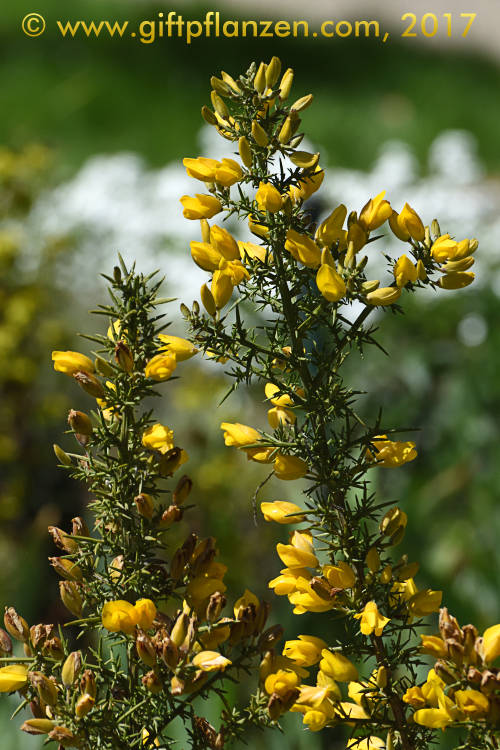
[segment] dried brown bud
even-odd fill
[[[55,557],[48,557],[49,561],[58,574],[65,579],[76,581],[76,580],[81,581],[83,578],[83,573],[77,564],[67,558]]]
[[[116,345],[114,354],[116,362],[120,366],[122,370],[128,373],[132,372],[134,368],[134,361],[132,353],[130,348],[123,340],[119,340]]]
[[[61,599],[63,603],[70,612],[78,618],[82,614],[83,602],[82,598],[80,594],[78,584],[71,581],[60,581],[59,586]]]
[[[72,519],[72,531],[71,533],[75,536],[89,537],[90,533],[87,525],[83,518],[79,516]]]
[[[82,739],[73,734],[70,730],[63,726],[56,726],[48,735],[50,739],[60,743],[63,748],[70,747],[74,747],[79,748],[82,744]]]
[[[220,592],[215,592],[210,598],[207,607],[206,614],[206,618],[208,622],[212,623],[216,621],[220,615],[227,602],[226,597]]]
[[[82,436],[90,437],[93,431],[92,423],[88,415],[81,411],[77,411],[71,408],[68,415],[68,423],[74,432]]]
[[[23,642],[27,642],[29,635],[29,628],[25,619],[17,613],[13,607],[5,608],[4,621],[5,627],[9,635],[18,640]]]
[[[9,656],[12,652],[12,643],[11,639],[6,631],[0,628],[0,656]]]
[[[178,447],[174,447],[163,455],[160,459],[158,465],[158,469],[160,474],[167,477],[172,475],[178,467],[181,459],[182,449]]]
[[[77,552],[79,547],[77,542],[69,535],[61,529],[57,527],[53,526],[49,526],[48,531],[52,538],[55,544],[61,549],[69,553],[73,553]]]
[[[136,505],[138,513],[146,519],[151,520],[153,516],[154,512],[154,502],[152,498],[149,494],[145,493],[141,493],[133,498]]]
[[[470,666],[467,673],[467,680],[472,683],[476,685],[480,685],[482,678],[482,674],[476,667]]]
[[[75,714],[78,720],[88,714],[95,704],[95,699],[90,695],[86,693],[80,696],[76,703],[75,708]]]
[[[176,505],[172,504],[163,512],[161,517],[157,524],[159,529],[167,529],[175,523],[181,520],[183,515],[183,510]]]
[[[171,670],[175,670],[179,661],[179,654],[178,649],[176,645],[172,639],[168,635],[163,639],[162,646],[161,657],[164,662]]]
[[[279,695],[274,692],[270,697],[268,702],[267,707],[271,720],[276,721],[280,717],[284,710],[283,704]]]
[[[463,639],[463,634],[455,617],[449,615],[447,607],[440,608],[439,621],[439,630],[444,641],[448,638],[453,638],[461,643]]]
[[[156,663],[156,652],[153,641],[149,636],[139,629],[136,639],[136,648],[139,658],[148,666],[153,667]]]
[[[106,394],[100,380],[90,373],[80,371],[73,374],[73,377],[85,392],[96,398],[101,398]]]
[[[54,727],[54,722],[46,718],[38,718],[30,719],[24,722],[21,726],[21,730],[29,734],[34,735],[48,734]]]
[[[52,706],[57,702],[58,694],[58,690],[54,681],[50,679],[44,674],[38,671],[34,671],[27,674],[32,685],[37,691],[40,699],[47,705]]]
[[[90,669],[86,669],[83,673],[80,682],[80,689],[82,694],[88,694],[95,698],[96,696],[96,679],[94,673]]]
[[[163,688],[163,684],[157,674],[152,670],[151,670],[142,677],[142,682],[145,687],[152,693],[157,694],[161,692]]]
[[[452,684],[457,681],[458,676],[457,672],[453,671],[450,666],[443,661],[439,660],[435,662],[434,669],[436,673],[446,684]]]
[[[266,651],[274,647],[275,644],[280,641],[284,634],[284,630],[282,626],[277,624],[270,627],[262,633],[259,639],[258,644],[258,650],[261,652]]]
[[[44,655],[48,656],[57,660],[61,660],[64,656],[64,650],[60,638],[55,636],[51,638],[46,640],[42,648]]]

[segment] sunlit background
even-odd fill
[[[71,437],[63,435],[68,408],[91,409],[91,400],[51,370],[51,349],[88,349],[75,331],[93,332],[101,323],[85,314],[103,300],[105,289],[97,274],[111,271],[119,252],[145,272],[158,267],[166,277],[165,293],[180,298],[168,308],[174,334],[185,333],[178,302],[192,303],[205,276],[190,260],[189,242],[199,230],[183,217],[178,197],[194,188],[181,165],[181,157],[230,155],[231,145],[202,123],[200,107],[209,101],[209,76],[223,69],[237,76],[253,61],[278,56],[296,71],[296,97],[314,91],[315,103],[302,117],[309,147],[321,151],[326,175],[317,209],[325,214],[341,201],[358,211],[368,198],[384,189],[397,211],[407,199],[427,223],[437,216],[444,232],[480,239],[475,283],[465,291],[424,294],[404,301],[405,318],[383,315],[380,339],[390,357],[374,351],[351,369],[352,386],[371,391],[360,407],[371,416],[383,406],[386,424],[421,429],[406,436],[418,443],[419,459],[400,471],[377,472],[378,491],[409,513],[408,532],[400,551],[421,562],[418,586],[445,590],[445,602],[461,623],[474,622],[480,629],[498,621],[500,437],[500,246],[499,54],[494,33],[500,14],[489,2],[473,3],[479,16],[467,39],[460,38],[459,12],[472,10],[454,1],[458,32],[447,39],[443,20],[437,38],[401,39],[400,2],[357,2],[277,3],[276,16],[303,19],[378,18],[391,33],[391,41],[344,39],[198,39],[189,48],[182,40],[166,39],[147,45],[128,39],[63,39],[52,30],[55,19],[148,19],[168,7],[164,3],[91,1],[28,3],[6,0],[0,12],[1,108],[0,131],[0,602],[15,606],[32,624],[66,617],[58,602],[56,578],[45,558],[54,552],[46,531],[48,524],[64,526],[85,508],[86,494],[55,467],[52,442],[71,448]],[[234,596],[246,587],[271,600],[265,584],[281,568],[273,546],[284,534],[255,519],[252,498],[262,470],[223,446],[219,424],[223,420],[266,424],[262,389],[238,392],[217,409],[230,384],[222,366],[196,358],[181,366],[182,379],[166,389],[160,419],[171,426],[191,456],[189,471],[195,482],[198,509],[184,522],[202,534],[217,536]],[[268,733],[264,740],[269,748],[343,748],[346,740],[335,729],[308,735],[295,715],[287,718],[288,734]],[[0,705],[2,749],[41,748],[41,741],[18,732],[21,717],[7,721],[16,701],[4,697]],[[273,621],[282,621],[289,636],[312,632],[316,618],[292,616],[287,602],[273,598]],[[267,3],[238,1],[219,8],[226,18],[271,18]],[[46,15],[48,29],[43,36],[30,40],[19,30],[22,17],[33,9]],[[261,499],[299,499],[298,486],[275,482]],[[181,3],[174,7],[187,18],[202,18],[207,8]],[[439,1],[432,8],[437,16],[451,9]],[[216,721],[218,706],[210,705],[204,712]],[[377,245],[391,254],[392,240]],[[324,614],[323,635],[332,626]],[[451,746],[448,732],[440,746]],[[263,738],[249,737],[250,748]]]

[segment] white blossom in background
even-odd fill
[[[199,287],[206,279],[206,274],[195,266],[190,257],[189,241],[199,238],[199,223],[183,219],[180,195],[203,191],[203,185],[188,177],[180,161],[157,170],[148,169],[141,157],[132,153],[111,154],[91,157],[71,180],[42,195],[32,210],[29,225],[32,236],[42,238],[68,234],[78,237],[79,249],[62,271],[65,283],[78,277],[80,284],[92,288],[95,284],[95,272],[108,270],[115,263],[117,252],[121,252],[127,262],[136,259],[145,272],[160,267],[175,288],[176,295],[188,302],[199,295]],[[405,199],[414,207],[426,223],[439,216],[442,232],[449,231],[458,238],[477,236],[483,246],[476,263],[477,280],[474,285],[490,282],[500,296],[500,271],[496,269],[498,254],[494,239],[500,232],[499,185],[486,181],[473,136],[464,131],[445,131],[430,146],[427,172],[421,176],[416,158],[409,146],[399,141],[386,142],[368,172],[339,168],[322,161],[327,173],[319,194],[322,217],[340,202],[359,211],[368,198],[385,189],[389,200],[396,210],[401,210]],[[199,148],[189,156],[208,155],[215,158],[230,155],[234,145],[220,138],[214,129],[207,126],[200,131]],[[387,232],[384,246],[382,241],[376,244],[391,256],[400,253],[402,246]],[[369,252],[373,259],[381,256],[373,247]],[[383,268],[375,262],[374,273],[383,272]],[[236,233],[242,229],[233,224],[228,227]],[[313,144],[304,144],[303,148],[315,150]],[[250,235],[240,235],[240,239],[249,239]]]

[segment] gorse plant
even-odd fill
[[[211,274],[211,283],[200,288],[205,314],[183,308],[196,345],[227,363],[233,386],[258,380],[270,405],[268,430],[242,424],[222,422],[225,442],[261,464],[270,478],[307,481],[303,504],[273,500],[261,503],[265,520],[302,526],[276,548],[285,569],[268,584],[278,596],[287,596],[295,614],[318,613],[324,634],[324,618],[336,621],[335,632],[343,635],[325,641],[312,634],[287,641],[281,658],[269,652],[260,667],[270,715],[276,721],[287,709],[302,714],[304,724],[313,732],[342,723],[352,728],[349,747],[423,749],[438,738],[437,728],[460,727],[466,748],[498,747],[495,737],[500,721],[500,671],[492,665],[500,654],[500,624],[487,629],[482,638],[472,624],[462,628],[441,604],[442,592],[416,587],[417,563],[391,553],[403,539],[408,519],[405,511],[371,489],[373,472],[395,469],[417,458],[416,443],[394,439],[397,428],[383,426],[382,416],[369,425],[358,412],[359,396],[343,378],[345,360],[378,345],[370,315],[383,325],[382,310],[400,314],[405,295],[429,287],[439,293],[470,285],[477,240],[456,240],[441,231],[436,219],[428,227],[407,203],[398,214],[381,193],[355,212],[339,204],[318,226],[312,220],[306,201],[320,188],[324,175],[317,154],[299,150],[301,114],[312,102],[312,94],[287,104],[293,80],[291,68],[280,78],[281,62],[274,56],[269,64],[253,65],[236,80],[226,73],[211,79],[213,109],[202,107],[203,119],[238,149],[240,159],[185,158],[187,174],[204,183],[207,193],[181,197],[186,219],[201,221],[201,239],[190,243],[195,264]],[[385,223],[408,250],[395,261],[387,256],[389,278],[385,286],[368,276],[369,260]],[[237,242],[219,220],[233,217],[246,224],[257,240]],[[438,635],[419,635],[427,616],[440,610]],[[417,680],[424,653],[436,660],[423,685]]]
[[[72,615],[77,639],[65,636],[65,629],[51,624],[28,625],[13,607],[6,608],[1,640],[0,692],[19,691],[24,699],[15,713],[28,705],[33,715],[20,727],[29,734],[44,735],[62,746],[104,750],[146,747],[172,747],[172,721],[182,721],[191,747],[222,748],[226,740],[243,735],[251,724],[270,724],[263,697],[253,698],[243,712],[231,707],[225,695],[224,680],[238,681],[241,673],[259,665],[255,657],[264,654],[283,634],[279,625],[265,630],[269,607],[247,590],[235,603],[230,617],[223,617],[226,566],[217,560],[216,540],[179,530],[193,484],[187,475],[172,479],[188,456],[176,443],[172,429],[156,421],[144,401],[158,395],[157,385],[171,378],[178,364],[198,352],[187,340],[166,334],[164,316],[155,309],[164,301],[156,297],[161,283],[128,270],[122,265],[110,279],[111,304],[96,311],[110,320],[107,335],[86,336],[99,347],[95,360],[75,351],[57,351],[52,354],[55,370],[70,376],[96,401],[96,409],[91,415],[72,409],[67,420],[80,450],[75,454],[54,446],[59,463],[89,488],[94,529],[91,534],[83,517],[73,519],[71,533],[55,527],[48,528],[61,553],[49,560],[60,577],[60,599]],[[222,722],[216,731],[198,711],[196,699],[212,695],[222,699]],[[11,636],[24,644],[24,657],[12,656]]]

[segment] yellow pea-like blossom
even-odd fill
[[[259,208],[262,211],[267,211],[270,213],[276,213],[282,208],[283,199],[279,191],[270,183],[260,182],[259,187],[256,193],[255,198]]]
[[[278,543],[277,548],[278,555],[287,568],[305,568],[310,567],[315,569],[318,565],[318,559],[314,553],[314,547],[311,533],[295,531],[290,534],[289,544]]]
[[[370,304],[376,306],[387,306],[395,303],[401,295],[401,289],[392,286],[390,287],[381,287],[370,292],[366,296],[366,301]]]
[[[183,206],[183,214],[186,219],[196,220],[205,218],[206,219],[211,218],[222,210],[222,206],[219,200],[213,196],[205,194],[195,194],[194,197],[186,195],[180,199]]]
[[[212,279],[211,291],[215,304],[217,310],[223,309],[230,299],[232,295],[234,287],[230,276],[224,271],[218,270],[214,272]]]
[[[143,630],[147,630],[151,627],[156,616],[157,609],[154,603],[149,599],[144,598],[137,600],[134,606],[137,614],[137,623]]]
[[[183,338],[177,336],[166,334],[159,334],[158,338],[165,346],[160,349],[165,351],[176,356],[176,362],[182,362],[189,359],[198,353],[198,349],[189,341]]]
[[[439,279],[439,285],[442,289],[449,290],[454,290],[463,288],[469,285],[474,281],[475,275],[473,272],[450,272],[452,273],[447,273]]]
[[[283,655],[290,659],[295,663],[303,667],[312,666],[320,661],[321,657],[322,651],[327,648],[327,644],[321,639],[313,636],[303,635],[299,635],[298,639],[286,641],[283,651]]]
[[[336,681],[341,682],[346,682],[357,681],[359,676],[357,668],[349,659],[339,652],[332,652],[327,649],[322,649],[322,658],[320,662],[320,671],[329,676]]]
[[[312,172],[301,177],[298,185],[290,188],[289,192],[291,199],[294,203],[307,200],[320,188],[324,178],[324,172],[319,163]]]
[[[500,655],[500,623],[489,628],[483,633],[482,650],[483,657],[486,664],[490,664],[496,660]]]
[[[54,363],[54,370],[71,376],[78,372],[94,373],[95,369],[94,364],[90,358],[78,352],[70,351],[52,351],[52,359]]]
[[[294,404],[293,400],[289,394],[282,392],[280,387],[272,383],[268,382],[265,387],[265,394],[267,399],[271,401],[274,406],[282,407],[293,406]]]
[[[256,243],[239,241],[237,242],[240,253],[240,257],[241,261],[245,262],[249,260],[257,260],[261,262],[266,262],[266,257],[268,261],[272,261],[272,256],[267,247],[254,244]]]
[[[344,280],[336,270],[329,265],[325,264],[321,264],[316,276],[316,283],[320,292],[325,299],[331,302],[337,302],[345,296],[346,292],[346,286]]]
[[[416,711],[413,715],[413,721],[418,724],[433,729],[443,729],[453,722],[453,719],[446,709],[442,708],[423,708]]]
[[[295,671],[291,669],[287,670],[281,669],[276,672],[269,675],[266,679],[264,685],[265,689],[268,694],[276,693],[277,695],[284,696],[291,690],[297,688],[301,681],[299,674]]]
[[[150,733],[145,729],[143,729],[142,734],[143,745],[146,745],[149,739],[150,735]],[[154,746],[159,748],[160,744],[158,738],[154,738]]]
[[[396,262],[393,270],[396,283],[398,288],[405,287],[409,282],[414,283],[416,282],[418,275],[418,269],[404,253]]]
[[[243,176],[243,172],[240,165],[234,159],[228,158],[223,158],[217,165],[215,171],[215,182],[224,187],[229,187],[241,180]]]
[[[354,615],[354,619],[360,619],[360,629],[362,634],[367,635],[374,633],[378,636],[380,636],[384,628],[390,621],[390,619],[382,615],[379,611],[375,601],[369,601],[365,606],[362,612]]]
[[[347,215],[347,207],[341,203],[318,227],[316,231],[315,238],[316,242],[321,246],[330,246],[335,242],[339,241],[339,246],[344,246],[346,243],[347,231],[342,228]]]
[[[291,425],[296,423],[296,415],[289,409],[277,406],[268,410],[267,414],[269,423],[272,429],[277,429],[281,425]]]
[[[215,174],[216,168],[219,163],[217,160],[203,157],[199,157],[195,158],[183,158],[183,164],[186,169],[188,176],[206,182],[215,182]]]
[[[219,264],[223,257],[217,249],[211,244],[207,242],[191,241],[190,245],[191,255],[195,263],[201,268],[206,271],[214,271],[219,268]]]
[[[237,242],[225,228],[215,225],[210,228],[210,241],[217,251],[222,256],[227,260],[240,260],[240,251]]]
[[[353,739],[349,740],[346,747],[346,750],[385,750],[386,744],[382,739],[375,736],[370,736],[366,738],[361,740]]]
[[[15,691],[22,688],[27,684],[28,678],[28,669],[26,666],[19,664],[12,664],[0,668],[0,693],[7,693]]]
[[[421,688],[418,686],[413,686],[408,688],[406,692],[403,696],[403,701],[409,705],[415,708],[420,708],[426,706],[426,699],[423,693]]]
[[[162,353],[151,358],[146,365],[145,370],[145,376],[158,382],[164,381],[170,378],[177,366],[177,361],[175,353]]]
[[[289,602],[294,606],[293,613],[298,615],[308,612],[325,612],[335,608],[335,602],[333,598],[326,600],[321,597],[315,592],[310,583],[311,578],[310,574],[308,577],[298,576],[295,585],[295,590],[288,595]]]
[[[123,600],[116,600],[105,603],[102,610],[102,624],[109,632],[123,632],[127,634],[133,634],[139,618],[139,613],[133,605],[127,601]]]
[[[356,581],[356,576],[352,567],[348,563],[341,561],[334,565],[325,565],[323,568],[323,574],[330,585],[334,588],[339,588],[343,589],[352,588]]]
[[[274,461],[274,472],[277,478],[284,480],[293,480],[298,479],[306,475],[308,470],[307,464],[301,457],[278,454]]]
[[[444,642],[440,636],[421,635],[422,644],[420,649],[422,653],[431,655],[438,659],[447,657],[447,650]]]
[[[236,286],[241,283],[243,279],[249,279],[250,275],[248,271],[239,260],[229,261],[225,259],[222,259],[219,264],[219,270],[230,278],[232,285]]]
[[[266,521],[273,521],[282,524],[288,524],[301,523],[305,518],[304,511],[297,505],[293,503],[285,501],[275,501],[273,502],[262,502],[260,507]]]
[[[172,430],[166,426],[160,423],[156,423],[145,430],[142,437],[142,443],[145,448],[152,450],[158,451],[163,454],[166,453],[174,447],[173,436],[174,434]]]
[[[293,229],[289,229],[286,236],[285,248],[296,260],[301,262],[305,265],[312,268],[317,268],[321,262],[321,250],[311,238],[304,234],[300,233]]]
[[[360,212],[358,221],[362,228],[368,232],[378,228],[392,215],[392,208],[389,202],[384,199],[386,191],[383,191],[375,197],[367,202]]]
[[[411,238],[419,242],[423,241],[425,236],[425,228],[423,223],[416,211],[406,202],[400,214],[394,210],[389,218],[389,223],[392,230],[396,237],[403,241],[407,241]]]
[[[312,576],[310,572],[304,568],[285,568],[281,570],[280,575],[273,579],[268,584],[269,588],[273,589],[275,594],[279,596],[287,596],[297,590],[299,577],[306,582],[312,578]]]
[[[234,615],[236,619],[239,619],[241,615],[243,610],[247,607],[252,604],[256,607],[259,605],[259,600],[252,592],[247,589],[246,588],[244,594],[240,598],[235,601],[233,609]]]
[[[417,452],[415,448],[415,443],[409,441],[405,442],[388,440],[386,435],[378,435],[371,441],[376,451],[374,456],[370,450],[367,450],[367,455],[369,459],[375,461],[377,466],[385,468],[395,468],[414,460],[417,456]]]
[[[224,671],[232,662],[217,651],[201,651],[193,657],[192,664],[199,669],[205,672],[218,671]]]
[[[434,591],[430,589],[426,589],[418,592],[412,596],[408,603],[408,608],[412,615],[418,617],[422,617],[438,611],[441,605],[442,597],[442,591]]]
[[[224,437],[225,445],[230,447],[243,448],[248,445],[256,443],[260,441],[261,437],[260,433],[252,427],[239,423],[232,423],[224,422],[219,426],[224,432]]]

